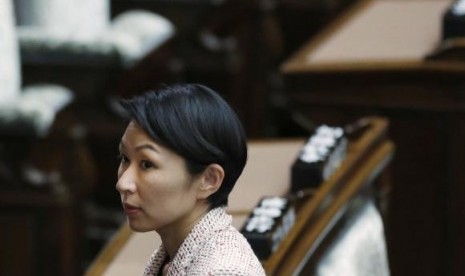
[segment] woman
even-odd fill
[[[139,96],[121,103],[130,120],[120,143],[121,162],[118,171],[118,181],[116,187],[120,194],[130,227],[135,231],[142,232],[155,230],[161,236],[162,244],[158,250],[154,252],[147,264],[144,275],[264,275],[263,269],[245,238],[231,226],[231,216],[226,213],[225,209],[229,195],[245,165],[247,157],[246,138],[241,124],[236,115],[224,100],[212,90],[196,83],[170,86]]]

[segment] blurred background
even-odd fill
[[[450,101],[438,106],[427,105],[421,92],[412,94],[406,104],[398,104],[405,95],[402,91],[387,100],[380,98],[380,102],[364,101],[376,96],[364,93],[355,102],[339,94],[318,100],[305,100],[298,85],[302,83],[301,76],[288,80],[283,73],[283,64],[308,42],[361,0],[0,0],[0,275],[81,275],[124,221],[118,194],[115,189],[118,143],[125,126],[120,119],[116,99],[132,96],[164,84],[190,82],[202,83],[218,91],[237,111],[251,139],[306,137],[313,126],[320,123],[342,125],[366,115],[388,116],[392,123],[392,136],[399,149],[393,167],[393,184],[392,201],[393,210],[388,213],[388,245],[391,256],[426,254],[414,260],[425,263],[425,271],[407,268],[408,258],[391,258],[393,275],[421,275],[410,273],[422,271],[422,275],[453,275],[452,262],[465,254],[451,247],[457,240],[465,249],[464,238],[454,240],[464,226],[455,223],[464,213],[462,175],[457,173],[463,159],[453,152],[464,132],[457,130],[456,123],[461,123],[463,94],[463,71],[460,58],[454,61],[453,73],[428,68],[415,71],[430,72],[426,79],[434,75],[433,87],[440,89],[430,101],[438,103],[441,91],[455,89]],[[305,89],[342,92],[344,86],[356,90],[359,84],[373,79],[369,69],[367,74],[352,80],[353,74],[336,73],[337,79],[316,75]],[[425,75],[415,74],[414,81],[407,81],[405,87],[384,85],[396,82],[396,78],[389,75],[375,76],[371,89],[408,91],[418,92]],[[441,7],[448,7],[452,1],[435,0],[446,3]],[[453,130],[455,141],[448,140]],[[417,197],[421,198],[419,206],[414,204]],[[424,190],[424,196],[417,190]]]

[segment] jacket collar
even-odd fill
[[[179,248],[177,253],[171,263],[168,273],[168,275],[185,275],[186,271],[193,262],[199,251],[208,240],[210,233],[226,229],[231,225],[232,217],[227,214],[224,207],[218,207],[210,211],[195,225]],[[147,268],[156,273],[161,269],[164,262],[168,256],[166,251],[162,244],[156,252],[152,259],[150,261]]]

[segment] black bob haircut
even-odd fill
[[[225,173],[223,181],[218,191],[209,196],[210,209],[227,205],[228,197],[243,169],[247,160],[247,148],[245,131],[237,115],[221,96],[211,89],[203,85],[197,84],[174,84],[154,91],[150,91],[128,100],[121,100],[120,105],[124,110],[126,119],[136,121],[154,141],[168,148],[181,156],[186,160],[187,170],[193,175],[203,172],[208,165],[216,163],[222,167]]]

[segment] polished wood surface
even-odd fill
[[[465,275],[465,265],[462,261],[465,257],[465,224],[461,214],[465,213],[465,177],[462,169],[465,165],[463,141],[465,124],[465,68],[463,44],[459,39],[451,44],[441,40],[441,16],[452,2],[447,0],[401,1],[373,0],[362,0],[325,30],[302,46],[300,50],[282,64],[282,72],[285,78],[286,93],[290,100],[293,111],[315,124],[326,122],[342,124],[363,116],[374,115],[387,117],[390,121],[389,135],[396,145],[396,155],[392,163],[392,177],[393,187],[390,199],[391,203],[386,222],[391,271],[393,275]]]
[[[124,247],[126,242],[131,238],[132,232],[128,224],[124,224],[120,229],[113,237],[109,242],[104,251],[98,256],[96,260],[89,269],[85,275],[103,275],[108,268],[109,264],[113,261],[118,254],[120,250]]]
[[[272,256],[263,263],[268,275],[290,275],[298,272],[300,266],[308,261],[308,252],[317,246],[316,240],[322,237],[324,231],[331,223],[350,200],[363,189],[363,186],[369,186],[384,170],[393,155],[394,147],[387,137],[387,121],[380,118],[366,119],[370,127],[355,140],[351,141],[347,157],[337,172],[315,192],[314,196],[304,200],[303,206],[299,210],[297,220],[291,231]],[[251,142],[249,148],[249,160],[246,168],[230,198],[229,212],[233,215],[233,224],[236,228],[240,229],[248,215],[260,198],[266,195],[286,195],[289,189],[290,178],[290,168],[304,142],[303,138],[296,140],[284,140]],[[122,275],[141,273],[148,258],[154,249],[158,247],[160,240],[154,233],[144,234],[132,233],[125,224],[96,260],[88,271],[86,275]]]
[[[425,70],[425,65],[432,70],[447,70],[454,69],[439,63],[424,63],[424,58],[435,50],[440,44],[441,31],[440,24],[442,14],[452,3],[448,0],[429,0],[391,1],[361,0],[314,38],[307,42],[282,65],[282,73],[326,72],[339,72],[371,70]]]

